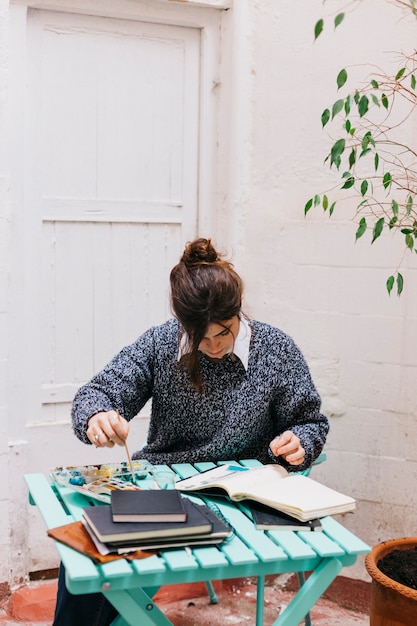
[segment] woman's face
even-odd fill
[[[220,359],[233,350],[235,340],[237,336],[239,328],[239,316],[235,316],[232,318],[222,322],[209,324],[205,334],[199,345],[199,350],[209,358],[212,359]]]

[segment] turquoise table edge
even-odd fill
[[[97,566],[87,557],[59,543],[55,544],[66,569],[66,583],[72,594],[101,591],[117,609],[120,614],[112,626],[168,626],[172,624],[151,598],[161,586],[185,582],[204,582],[229,578],[254,577],[258,580],[258,595],[256,609],[256,626],[263,626],[263,601],[264,575],[288,572],[312,572],[291,602],[278,617],[272,626],[298,626],[343,567],[354,564],[358,555],[370,552],[370,547],[333,518],[322,518],[323,532],[297,533],[286,531],[257,531],[240,507],[223,499],[215,501],[223,515],[231,520],[235,530],[232,540],[219,547],[207,547],[189,550],[182,549],[165,551],[147,558],[130,562],[123,559]],[[81,518],[84,497],[69,490],[52,485],[43,474],[26,474],[25,478],[31,503],[38,507],[47,529],[59,526]],[[213,467],[212,462],[211,463],[175,464],[170,467],[182,478]],[[261,465],[255,459],[223,461],[239,463],[247,467]]]

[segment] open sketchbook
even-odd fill
[[[176,488],[184,492],[203,491],[226,495],[233,501],[239,501],[247,499],[256,501],[283,512],[302,521],[306,521],[325,516],[347,512],[355,509],[355,500],[304,475],[288,473],[282,466],[269,464],[254,468],[247,468],[230,464],[226,464],[188,478],[176,483]]]

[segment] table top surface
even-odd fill
[[[314,570],[325,561],[337,560],[343,566],[349,566],[355,562],[358,555],[369,552],[369,546],[333,518],[328,516],[322,519],[323,530],[314,532],[302,531],[298,532],[278,530],[266,531],[257,530],[242,506],[221,497],[213,499],[223,515],[233,527],[235,533],[224,543],[216,546],[170,549],[144,559],[129,561],[122,559],[97,566],[87,557],[59,543],[56,546],[67,572],[67,586],[72,593],[89,593],[102,590],[111,584],[112,589],[147,588],[169,584],[277,574],[287,572],[301,572]],[[52,485],[44,474],[27,474],[25,478],[32,502],[37,506],[47,527],[51,528],[81,519],[83,507],[91,504],[86,497],[66,487]],[[184,478],[216,466],[211,463],[177,464],[170,467],[179,477]],[[241,465],[252,467],[261,464],[254,460],[242,460]]]

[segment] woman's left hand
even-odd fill
[[[270,449],[276,457],[280,456],[291,465],[299,465],[303,463],[305,458],[305,451],[301,444],[300,440],[292,431],[288,430],[273,439],[270,443]]]

